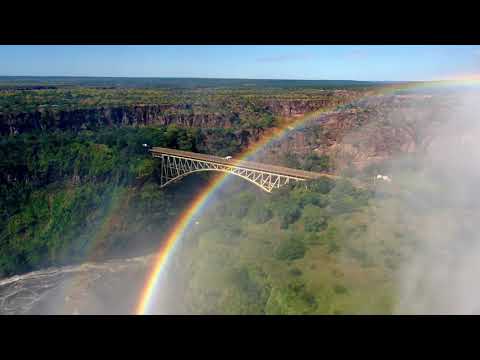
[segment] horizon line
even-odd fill
[[[133,79],[182,79],[213,80],[252,80],[283,81],[344,81],[359,82],[382,83],[388,82],[389,83],[400,83],[423,82],[446,81],[450,80],[364,80],[342,79],[306,79],[284,78],[254,78],[232,77],[201,77],[179,76],[118,76],[96,75],[0,75],[0,78],[16,77],[31,78],[110,78]]]

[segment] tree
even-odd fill
[[[280,218],[281,226],[282,229],[286,229],[291,224],[295,222],[299,219],[301,215],[301,211],[298,205],[291,203],[287,201],[278,204],[277,212]]]
[[[283,161],[284,166],[291,168],[300,168],[301,166],[301,165],[296,155],[290,152],[286,154]]]
[[[306,158],[304,163],[303,168],[308,171],[323,172],[329,171],[331,168],[331,162],[329,156],[325,155],[309,154]]]
[[[327,226],[327,217],[323,209],[319,207],[312,205],[307,205],[303,210],[302,218],[304,223],[304,227],[305,231],[310,232],[318,232],[324,230]]]
[[[325,177],[322,177],[322,178],[314,180],[310,182],[309,183],[309,189],[310,189],[314,192],[318,192],[322,194],[326,194],[330,192],[335,186],[335,181],[332,180]]]
[[[297,238],[293,237],[287,240],[283,241],[277,249],[275,253],[276,258],[280,260],[284,260],[291,261],[305,257],[306,248],[302,241]]]
[[[272,211],[266,206],[264,202],[255,202],[254,204],[249,211],[249,217],[253,222],[258,224],[262,224],[268,221],[272,218]]]
[[[177,142],[179,130],[177,126],[173,124],[168,126],[165,133],[166,142],[166,146],[172,148],[177,148],[178,142]]]

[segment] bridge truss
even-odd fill
[[[304,177],[281,174],[280,172],[269,171],[265,171],[237,165],[233,160],[231,164],[220,162],[197,159],[170,154],[157,154],[153,153],[153,156],[161,158],[161,188],[168,184],[195,172],[206,171],[218,171],[235,175],[251,182],[265,191],[270,193],[274,189],[285,185],[293,181],[306,181]]]

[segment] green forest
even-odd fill
[[[92,236],[100,236],[97,254],[114,253],[123,243],[114,239],[116,235],[126,238],[127,234],[119,235],[111,234],[108,223],[109,219],[123,213],[125,207],[133,203],[131,225],[122,224],[133,234],[145,224],[138,221],[150,221],[164,231],[179,212],[187,201],[189,189],[193,192],[202,185],[202,179],[207,180],[208,175],[199,177],[177,192],[159,190],[159,164],[142,144],[174,148],[189,151],[209,152],[221,156],[238,153],[242,146],[228,129],[186,129],[171,125],[158,127],[136,128],[104,128],[97,131],[70,132],[66,131],[42,132],[0,138],[0,199],[0,274],[6,275],[81,259],[88,253]],[[312,167],[311,160],[306,166]],[[319,159],[318,164],[322,164],[323,159]]]
[[[182,265],[173,272],[183,274],[186,284],[183,290],[186,295],[180,310],[186,313],[211,314],[336,314],[359,313],[390,313],[394,304],[393,273],[409,249],[407,244],[402,255],[402,237],[400,229],[385,238],[385,227],[392,225],[382,221],[378,226],[383,235],[372,236],[376,213],[372,207],[373,195],[370,191],[356,189],[348,180],[334,181],[323,179],[304,184],[296,184],[279,190],[271,195],[250,189],[239,182],[237,191],[226,190],[217,196],[223,200],[218,201],[201,216],[183,241],[184,245],[177,262]],[[379,202],[376,206],[388,206]]]
[[[197,131],[181,129],[172,126],[167,128],[151,128],[135,129],[131,128],[105,129],[97,132],[85,131],[80,133],[64,132],[29,134],[13,137],[0,138],[0,165],[1,171],[0,204],[0,274],[7,275],[50,265],[66,263],[70,261],[84,259],[85,254],[91,254],[92,241],[98,249],[95,256],[102,256],[103,252],[112,253],[113,249],[122,246],[122,231],[115,235],[113,218],[125,215],[124,210],[131,202],[135,208],[129,208],[132,224],[124,226],[133,233],[145,224],[138,222],[139,218],[149,216],[149,220],[164,227],[182,210],[174,204],[181,204],[182,194],[168,194],[159,190],[156,182],[158,163],[141,144],[145,143],[194,151],[199,136]]]

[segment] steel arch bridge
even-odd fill
[[[273,189],[278,188],[292,182],[304,181],[324,177],[335,178],[331,175],[305,171],[242,160],[228,159],[216,156],[202,154],[165,148],[155,147],[150,150],[152,157],[161,158],[161,188],[190,174],[203,171],[217,171],[232,174],[240,177],[254,184],[263,190],[270,193]]]

